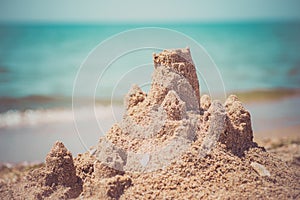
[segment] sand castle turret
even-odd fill
[[[153,54],[154,67],[156,68],[162,66],[168,67],[174,70],[185,77],[191,85],[195,92],[195,96],[199,97],[200,95],[199,84],[196,72],[196,69],[191,56],[190,49],[188,48],[184,48],[186,49],[165,50],[158,54]]]

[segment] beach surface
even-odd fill
[[[96,136],[91,147],[82,151],[78,154],[68,150],[72,146],[78,148],[70,138],[61,138],[67,142],[56,141],[46,153],[44,162],[28,164],[2,164],[0,170],[0,198],[5,199],[24,197],[35,199],[152,199],[179,199],[183,197],[188,199],[245,198],[266,198],[295,199],[299,198],[300,141],[296,133],[290,132],[298,126],[299,113],[288,109],[299,107],[299,96],[293,94],[276,100],[249,102],[245,107],[236,95],[229,95],[225,102],[211,99],[208,95],[199,95],[199,84],[189,49],[164,50],[158,54],[153,54],[154,68],[150,90],[146,93],[137,85],[133,85],[124,98],[124,113],[118,112],[122,118],[113,116],[114,121],[109,121],[107,116],[96,112],[90,113],[80,108],[80,118],[76,120],[76,131],[85,130],[77,135],[81,144],[85,144],[83,136],[91,139],[91,135],[86,133],[99,133],[99,126],[93,126],[92,117],[100,118],[105,124],[110,126],[106,134]],[[41,132],[49,121],[57,126],[59,122],[53,120],[48,113],[47,121],[41,119],[41,113],[32,111],[20,116],[22,120],[15,120],[12,124],[2,123],[3,130],[13,130],[11,126],[21,128],[27,127],[28,134],[26,138],[42,145],[38,140],[51,141],[36,136],[33,127]],[[55,130],[65,132],[72,127],[72,120],[66,120]],[[275,135],[272,131],[289,128],[289,133]],[[106,107],[94,107],[105,112]],[[64,111],[64,120],[69,113]],[[32,115],[39,115],[32,121]],[[29,154],[36,155],[36,149]],[[20,136],[14,140],[20,142]],[[14,135],[14,131],[6,134]],[[14,150],[22,146],[16,145]],[[43,132],[48,136],[52,134]]]
[[[31,110],[24,114],[24,112],[8,112],[0,114],[0,163],[39,162],[43,162],[47,153],[55,141],[59,140],[64,142],[73,155],[84,152],[91,146],[96,144],[100,136],[104,135],[113,124],[121,119],[124,112],[123,107],[121,103],[117,103],[113,108],[107,105],[99,105],[95,108],[98,112],[97,118],[100,124],[95,124],[95,114],[88,111],[89,107],[83,107],[80,111],[81,118],[79,118],[77,124],[85,126],[81,128],[86,132],[81,132],[76,129],[73,113],[70,108],[56,109]],[[263,91],[247,93],[238,93],[237,96],[243,101],[246,108],[250,111],[255,142],[260,142],[263,140],[272,140],[288,138],[294,139],[300,137],[300,114],[299,110],[300,106],[300,96],[298,91],[275,90],[277,91]]]
[[[26,196],[38,199],[50,198],[59,199],[77,198],[108,199],[148,198],[153,199],[180,198],[179,194],[191,199],[242,198],[263,198],[298,199],[300,195],[299,189],[300,135],[300,96],[299,87],[300,79],[299,44],[300,23],[232,23],[228,24],[204,24],[170,25],[165,26],[188,35],[200,43],[214,60],[217,69],[222,76],[222,87],[208,86],[206,78],[216,78],[212,76],[201,76],[206,67],[199,63],[198,69],[176,56],[180,52],[191,53],[188,57],[198,56],[185,49],[149,56],[160,49],[153,48],[130,52],[112,64],[104,74],[102,82],[96,87],[94,96],[90,99],[85,84],[77,93],[79,100],[76,105],[72,105],[74,81],[79,67],[91,49],[109,36],[138,26],[84,25],[1,25],[0,34],[0,93],[0,198],[9,199]],[[179,144],[172,149],[176,152],[186,148],[184,154],[173,162],[164,158],[174,152],[167,149],[161,154],[149,155],[146,150],[154,151],[175,138]],[[213,89],[212,94],[222,93],[224,88],[227,96],[221,104],[208,100],[207,94]],[[90,77],[102,69],[102,59],[99,63],[83,72],[86,77]],[[154,135],[153,140],[149,139],[130,138],[126,132],[134,133],[138,136],[145,134]],[[211,150],[217,136],[210,126],[222,130],[217,146]],[[168,74],[172,83],[168,83],[164,76],[150,76],[153,72],[152,61],[154,60],[154,73]],[[104,136],[122,149],[112,148],[103,141]],[[164,63],[164,57],[170,54],[175,57]],[[101,163],[103,156],[112,166]],[[197,119],[202,122],[195,126],[192,119]],[[133,81],[142,88],[134,87],[130,89]],[[209,135],[211,140],[204,140],[204,135]],[[139,156],[128,152],[143,152]],[[199,108],[199,97],[204,99]],[[141,126],[130,126],[134,122]],[[144,37],[150,38],[153,36],[145,34]],[[157,132],[157,127],[162,127],[161,131]],[[127,41],[123,41],[122,45],[127,45]],[[195,91],[197,98],[192,98]],[[155,160],[161,162],[158,166]],[[124,95],[128,99],[123,101]],[[152,80],[156,85],[151,85]]]

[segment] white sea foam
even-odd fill
[[[45,109],[33,110],[29,109],[24,111],[14,110],[10,110],[4,113],[0,113],[0,128],[5,128],[25,126],[34,126],[42,124],[61,123],[74,122],[74,117],[72,109]],[[95,119],[100,120],[109,119],[113,119],[113,111],[110,106],[102,106],[99,105],[95,107],[95,112],[89,107],[82,107],[76,109],[76,120],[86,120]],[[122,109],[117,109],[119,113]],[[115,108],[114,111],[115,113]]]

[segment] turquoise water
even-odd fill
[[[30,96],[61,97],[71,97],[74,79],[81,63],[95,46],[109,37],[122,31],[144,26],[136,25],[0,25],[0,97],[7,102],[7,97],[16,101],[21,98],[27,98],[30,104]],[[158,26],[179,31],[193,38],[205,48],[218,66],[224,81],[226,92],[279,88],[300,88],[300,23],[253,23],[233,24],[199,24],[177,25],[162,25]],[[108,93],[113,89],[115,82],[110,82],[103,93]],[[149,77],[149,73],[141,73],[139,78],[143,79]],[[148,58],[151,63],[152,57],[151,53]],[[40,99],[33,98],[34,102]]]
[[[85,151],[82,141],[89,147],[96,144],[101,134],[108,130],[116,120],[122,117],[123,106],[118,105],[114,111],[109,106],[97,105],[93,111],[84,104],[79,110],[77,125],[83,126],[84,132],[76,132],[74,126],[74,117],[70,106],[74,79],[81,64],[92,49],[101,42],[113,35],[133,28],[144,27],[139,25],[0,25],[0,162],[11,162],[43,160],[53,143],[57,140],[63,141],[74,154]],[[181,32],[191,37],[204,47],[216,63],[221,73],[227,93],[237,91],[244,92],[262,89],[292,88],[300,89],[300,23],[258,23],[236,24],[210,24],[162,25],[158,27],[169,28]],[[299,125],[299,97],[296,98],[262,104],[245,105],[251,112],[254,132],[265,131],[274,128]],[[137,52],[119,60],[115,64],[124,68],[141,63],[152,63],[152,52],[148,50],[141,52]],[[99,99],[108,97],[117,83],[109,77],[124,73],[117,67],[112,68],[105,83],[105,89],[96,94]],[[126,77],[133,83],[150,80],[152,68],[150,67],[145,70],[137,70],[138,76]],[[121,93],[116,95],[119,99],[129,89],[127,84],[119,83]],[[91,69],[85,73],[93,75],[95,69]],[[103,132],[99,128],[95,122],[96,120],[100,122]],[[127,44],[125,40],[120,45]],[[202,66],[197,66],[201,72]],[[200,92],[206,92],[204,87]],[[83,97],[85,91],[83,87],[82,93]]]

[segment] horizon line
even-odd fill
[[[115,26],[122,25],[129,25],[127,26],[134,25],[192,25],[197,24],[201,25],[226,24],[249,24],[253,23],[257,24],[262,23],[260,24],[267,23],[300,23],[300,19],[253,19],[231,20],[201,20],[179,21],[125,21],[127,20],[121,21],[69,21],[45,20],[26,20],[22,21],[18,20],[1,20],[0,18],[0,25],[113,25],[111,26],[117,25]]]

